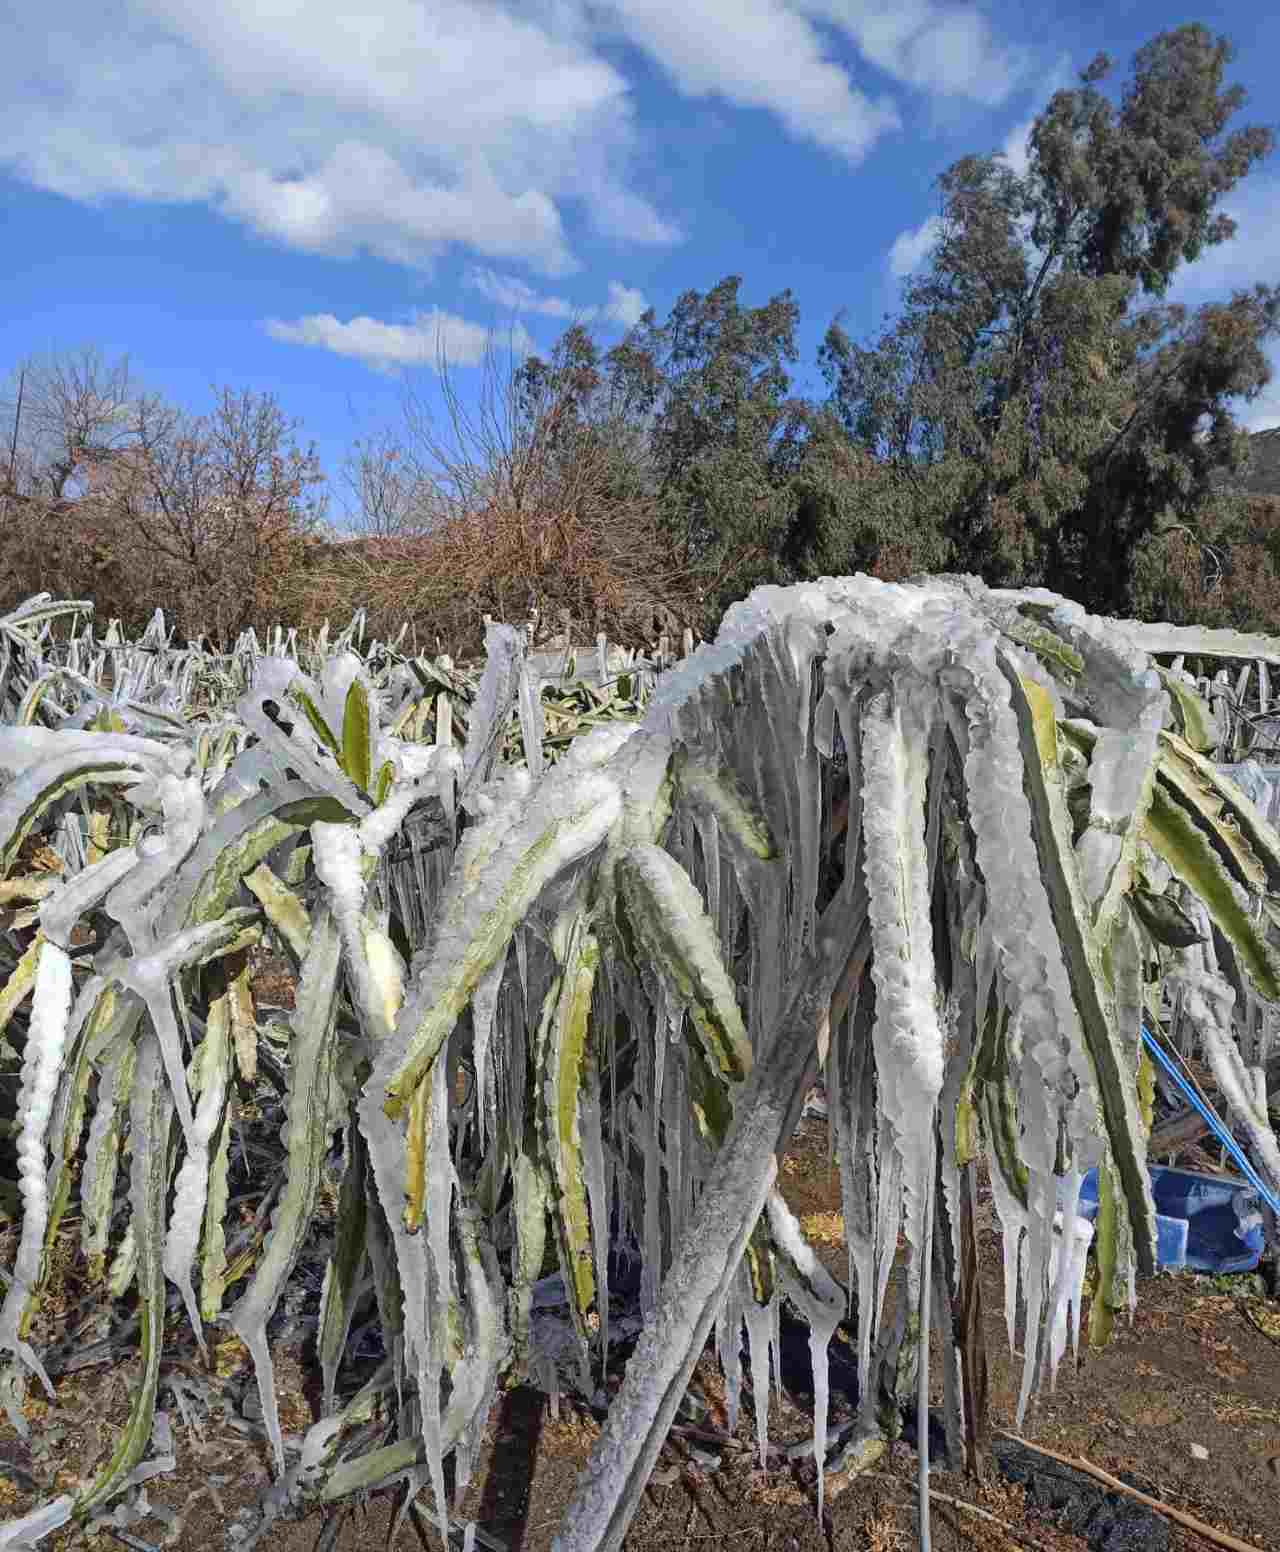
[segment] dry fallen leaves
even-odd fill
[[[806,1213],[800,1217],[800,1225],[809,1242],[827,1245],[844,1245],[844,1222],[842,1213],[833,1211]]]

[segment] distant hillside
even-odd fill
[[[1267,497],[1280,496],[1280,426],[1250,434],[1250,461],[1245,471],[1233,482],[1247,495]]]

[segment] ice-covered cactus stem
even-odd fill
[[[147,952],[157,945],[157,924],[151,903],[199,840],[205,826],[206,804],[199,776],[181,778],[169,773],[160,778],[146,778],[126,790],[127,799],[142,812],[144,821],[133,847],[137,864],[107,898],[105,908],[108,915],[120,923],[135,953]]]
[[[368,1037],[380,1044],[389,1037],[403,998],[405,966],[386,933],[367,913],[368,875],[378,853],[365,845],[358,829],[351,825],[318,821],[311,828],[317,875],[327,890],[343,943],[344,958],[352,981],[356,1004]]]
[[[390,1117],[399,1116],[488,969],[507,950],[515,930],[548,884],[602,843],[623,810],[619,784],[602,770],[560,765],[525,798],[506,803],[466,834],[440,906],[428,961],[415,969],[415,982],[402,1008],[394,1034],[380,1055],[369,1085],[384,1090],[383,1102]]]
[[[375,804],[366,787],[372,783],[368,700],[360,694],[362,679],[347,666],[351,710],[349,725],[345,715],[333,726],[333,706],[291,659],[266,657],[257,663],[251,690],[237,702],[237,715],[259,741],[258,760],[270,759],[280,777],[290,768],[320,791],[329,793],[351,814],[362,818]],[[334,691],[335,671],[328,684],[331,697]]]
[[[1280,1198],[1280,1144],[1269,1120],[1264,1073],[1260,1067],[1247,1067],[1234,1034],[1233,1015],[1238,994],[1221,973],[1213,940],[1209,914],[1204,904],[1185,890],[1183,898],[1186,912],[1200,934],[1200,941],[1171,952],[1166,978],[1171,994],[1181,993],[1183,1012],[1197,1030],[1216,1083],[1229,1104],[1233,1119],[1241,1125],[1249,1142],[1251,1160],[1272,1192]]]
[[[888,903],[905,896],[913,864],[894,862],[899,852],[933,875],[938,839],[931,825],[933,856],[926,842],[924,786],[927,774],[935,804],[948,762],[958,763],[979,865],[988,881],[985,963],[1002,972],[993,984],[989,971],[979,970],[980,1005],[990,991],[1010,1010],[1011,1046],[1021,1055],[1024,1029],[1035,1031],[1036,1045],[1022,1108],[1028,1133],[1059,1104],[1069,1043],[1055,1029],[1054,1012],[1074,1023],[1074,1011],[1063,968],[1044,962],[1053,935],[1037,867],[1029,878],[1018,864],[1035,858],[1030,816],[1022,791],[1020,757],[1006,689],[993,656],[995,632],[962,592],[925,586],[901,601],[888,589],[830,640],[826,693],[837,700],[847,740],[859,719],[862,727],[862,812],[873,920],[884,917],[871,973],[877,988],[876,1077],[890,1104],[881,1101],[882,1119],[900,1136],[903,1116],[916,1123],[915,1158],[903,1157],[910,1241],[919,1249],[924,1213],[921,1148],[928,1142],[929,1181],[932,1177],[933,1137],[919,1123],[943,1085],[942,1049],[927,908],[921,922],[918,899],[910,916],[916,976],[909,1000],[892,1014],[905,1028],[896,1048],[881,1017],[880,1000],[892,1001],[904,957],[886,936],[895,920]],[[898,827],[911,827],[898,846],[885,851],[886,816],[896,814]],[[927,1052],[927,1084],[910,1093],[914,1067]],[[1052,1174],[1052,1143],[1046,1153],[1020,1162]],[[880,1211],[896,1215],[897,1203],[881,1191]],[[1028,1001],[1031,989],[1057,996],[1054,1003]],[[902,740],[904,713],[914,737]],[[887,1224],[874,1237],[885,1240]]]
[[[69,1028],[73,991],[71,964],[65,948],[48,941],[41,948],[21,1077],[18,1111],[20,1126],[17,1149],[19,1186],[24,1208],[22,1231],[13,1273],[0,1312],[0,1349],[13,1352],[40,1381],[50,1398],[55,1394],[43,1364],[20,1332],[30,1296],[39,1278],[49,1206],[46,1141]],[[16,1410],[7,1406],[12,1423],[25,1435],[26,1427]]]
[[[418,1376],[431,1478],[441,1505],[439,1385],[443,1362],[444,1324],[453,1305],[449,1267],[449,1228],[452,1197],[444,1066],[437,1058],[459,1015],[506,956],[511,939],[546,886],[598,848],[622,812],[621,786],[598,767],[624,740],[610,733],[587,742],[537,782],[508,782],[463,839],[436,916],[437,927],[423,957],[413,965],[414,980],[394,1025],[379,1047],[359,1105],[360,1122],[383,1201],[394,1205],[389,1215],[405,1299],[406,1364]],[[328,854],[319,864],[344,912],[356,908],[357,847],[336,828],[318,830],[319,844]],[[412,1232],[398,1206],[408,1189],[411,1209],[422,1188],[425,1181],[427,1235]],[[406,1156],[412,1165],[416,1150],[404,1127],[426,1116],[427,1148],[418,1154],[420,1183],[406,1177]],[[571,1094],[562,1103],[553,1087],[554,1127],[572,1137]],[[478,1360],[496,1370],[503,1343],[487,1340]],[[573,1232],[575,1261],[581,1233]]]
[[[902,1160],[907,1198],[907,1236],[912,1251],[907,1282],[913,1300],[918,1300],[928,1203],[935,1176],[935,1110],[943,1079],[943,1037],[938,1015],[930,906],[929,860],[925,848],[925,793],[934,696],[909,685],[904,692],[879,691],[864,705],[862,717],[863,829],[873,953],[872,975],[876,991],[876,1019],[873,1036],[882,1105]]]

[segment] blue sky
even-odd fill
[[[1250,93],[1238,123],[1280,124],[1280,11],[1244,0],[1174,13],[1155,3],[1025,0],[979,6],[919,0],[202,0],[54,0],[0,10],[0,188],[6,271],[0,294],[0,376],[29,355],[93,344],[111,360],[127,352],[138,384],[197,414],[211,407],[211,384],[272,391],[334,477],[351,439],[400,422],[402,387],[437,405],[436,344],[442,343],[464,404],[479,390],[485,338],[545,353],[574,316],[587,318],[605,349],[651,304],[662,322],[681,293],[741,274],[740,303],[755,307],[789,286],[801,311],[794,391],[819,394],[816,347],[835,313],[862,340],[898,305],[902,275],[926,255],[937,174],[962,153],[1005,150],[1016,164],[1032,117],[1102,49],[1114,57],[1113,98],[1137,48],[1162,29],[1193,19],[1233,38],[1239,53],[1229,75]],[[1193,303],[1280,276],[1280,153],[1239,186],[1223,207],[1241,223],[1237,238],[1183,272],[1170,298]],[[1240,416],[1253,429],[1280,424],[1280,348],[1275,383]]]

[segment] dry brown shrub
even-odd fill
[[[869,574],[885,582],[899,582],[917,573],[919,569],[917,552],[913,546],[889,540],[882,543],[869,569]]]
[[[47,591],[56,597],[82,599],[92,603],[99,631],[118,618],[127,636],[141,632],[158,606],[180,641],[204,634],[216,645],[228,646],[239,630],[251,624],[260,630],[279,621],[288,621],[296,588],[291,576],[303,570],[307,545],[283,523],[265,524],[251,542],[236,545],[212,532],[207,552],[218,561],[195,573],[140,538],[127,511],[112,503],[87,496],[75,502],[51,503],[0,498],[0,611],[8,610],[37,592]]]
[[[346,472],[358,505],[352,521],[366,537],[313,548],[295,582],[291,613],[312,627],[325,617],[337,624],[364,606],[370,632],[385,639],[412,624],[417,646],[468,657],[483,651],[484,616],[519,625],[532,618],[581,646],[603,631],[616,644],[640,647],[689,626],[706,635],[709,625],[700,588],[659,521],[659,503],[640,427],[610,402],[599,373],[583,364],[592,350],[583,331],[528,383],[511,361],[504,374],[491,342],[486,349],[479,407],[474,415],[462,404],[441,348],[436,370],[452,434],[436,433],[429,409],[410,391],[404,396],[404,436],[387,432],[357,448]]]
[[[533,615],[567,633],[574,644],[587,645],[602,630],[614,644],[634,646],[650,645],[660,632],[678,633],[685,625],[699,625],[699,600],[689,577],[681,574],[655,522],[632,510],[511,511],[492,506],[446,519],[429,535],[370,539],[329,547],[300,578],[294,610],[311,625],[326,616],[337,623],[358,607],[366,607],[370,632],[386,638],[410,621],[419,644],[464,658],[483,650],[484,616],[520,624]]]
[[[1194,535],[1188,528],[1171,526],[1146,544],[1138,556],[1138,575],[1144,615],[1177,623],[1230,628],[1274,634],[1280,631],[1280,497],[1245,497],[1240,521]]]
[[[203,634],[225,647],[248,625],[262,627],[280,619],[290,591],[287,579],[301,565],[307,542],[324,511],[323,477],[312,449],[304,451],[293,441],[293,429],[271,395],[222,389],[209,415],[188,416],[151,394],[133,392],[125,361],[108,369],[95,350],[21,369],[9,459],[0,490],[0,607],[10,607],[36,592],[90,600],[101,625],[116,617],[132,635],[161,607],[181,640]]]

